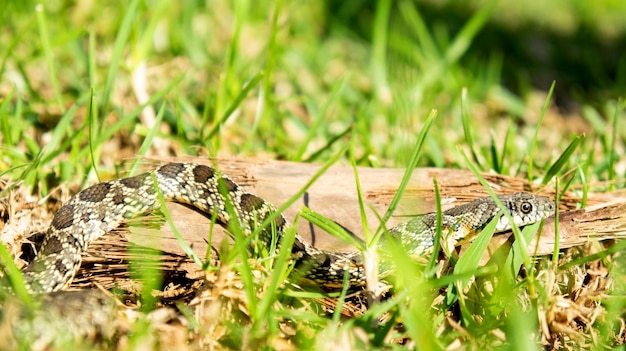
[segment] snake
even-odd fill
[[[192,163],[167,163],[151,171],[136,176],[97,183],[79,192],[68,200],[55,214],[41,246],[34,259],[23,271],[27,290],[37,293],[56,292],[67,288],[80,268],[82,257],[91,243],[121,225],[124,221],[160,208],[163,200],[189,205],[210,216],[224,227],[238,225],[245,235],[257,233],[261,243],[269,248],[283,237],[286,230],[290,225],[283,215],[269,202],[249,192],[213,167]],[[291,250],[296,269],[303,271],[303,278],[323,287],[341,287],[347,276],[350,286],[364,286],[366,282],[365,262],[361,251],[338,252],[316,248],[296,233]],[[441,213],[441,225],[447,241],[453,244],[467,240],[483,228],[492,220],[497,220],[495,232],[499,232],[511,229],[512,225],[493,199],[485,197],[449,209]],[[432,253],[436,241],[437,213],[429,213],[416,216],[388,230],[384,240],[380,240],[379,245],[387,240],[397,240],[411,257],[418,257]],[[511,216],[515,225],[519,227],[537,222],[552,215],[555,211],[553,202],[547,197],[524,192],[497,196]]]

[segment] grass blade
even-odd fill
[[[614,181],[616,177],[614,164],[619,158],[616,148],[616,144],[618,125],[620,118],[619,118],[624,108],[624,101],[620,98],[617,103],[615,108],[615,112],[612,119],[612,131],[610,135],[608,155],[608,180],[611,181],[609,185],[609,190],[611,191],[615,189]]]
[[[58,107],[63,114],[66,111],[62,96],[61,89],[57,76],[55,65],[54,55],[51,47],[50,40],[44,5],[38,3],[35,8],[36,12],[36,16],[43,48],[45,55],[49,73],[50,83],[53,88]]]
[[[219,120],[215,122],[213,128],[203,140],[210,140],[219,132],[226,121],[231,117],[233,113],[240,105],[244,99],[253,88],[257,86],[257,85],[263,77],[263,73],[259,72],[246,84],[238,95],[226,111]]]
[[[384,233],[384,226],[395,210],[411,178],[411,176],[419,160],[424,143],[429,130],[437,115],[437,111],[432,110],[428,116],[417,139],[416,144],[413,150],[412,155],[402,179],[385,215],[383,216],[381,224],[378,229],[373,241],[377,241],[380,236]]]
[[[386,74],[387,70],[386,55],[387,49],[388,25],[390,11],[392,4],[392,0],[377,0],[376,5],[375,16],[373,24],[371,67],[372,75],[376,92],[378,98],[384,100],[388,100],[388,84]]]
[[[30,295],[26,289],[26,284],[23,276],[21,271],[16,266],[11,255],[7,249],[4,244],[0,244],[0,266],[5,274],[5,278],[9,280],[11,286],[14,292],[19,299],[28,306],[33,306],[33,301]]]
[[[182,235],[177,229],[168,210],[162,193],[159,187],[157,185],[157,181],[153,173],[152,176],[152,180],[155,185],[154,188],[157,192],[158,197],[160,204],[160,210],[165,218],[166,221],[169,225],[175,237],[182,249],[188,257],[192,259],[199,267],[203,267],[203,264],[201,260],[195,253],[191,247],[187,243]]]
[[[433,181],[435,193],[436,213],[436,228],[433,249],[433,253],[438,253],[440,250],[441,241],[443,233],[443,219],[442,214],[443,212],[441,204],[441,197],[439,185],[436,177],[433,177]],[[435,266],[438,258],[438,254],[432,254],[430,257],[427,265],[426,272],[432,272],[433,276],[435,273]],[[430,276],[431,274],[427,275]]]
[[[561,169],[568,163],[571,157],[575,151],[585,138],[585,134],[583,134],[576,137],[568,146],[565,150],[560,156],[555,163],[550,166],[545,175],[542,181],[542,185],[546,185],[552,178],[556,176]]]
[[[468,113],[467,88],[463,87],[461,95],[461,118],[463,129],[466,145],[469,149],[471,153],[473,161],[480,166],[480,162],[476,153],[470,126],[470,117]]]
[[[538,136],[539,131],[543,122],[545,115],[549,107],[555,87],[556,83],[557,82],[553,81],[545,101],[543,108],[539,117],[533,138],[531,141],[530,148],[528,154],[528,163],[527,178],[531,183],[533,179],[534,152],[536,147]]]
[[[166,104],[163,102],[158,112],[152,128],[148,130],[148,132],[144,139],[140,148],[137,155],[138,157],[134,160],[133,164],[130,169],[130,174],[134,174],[138,167],[140,162],[141,157],[145,156],[152,144],[154,137],[157,133],[161,124],[166,109],[165,108]]]
[[[311,141],[315,137],[319,134],[319,128],[322,124],[330,107],[338,98],[344,87],[345,87],[348,76],[344,76],[342,80],[335,84],[333,88],[329,97],[325,103],[321,111],[318,112],[314,118],[312,123],[309,128],[308,132],[297,151],[294,157],[296,161],[300,161],[307,149]]]
[[[358,238],[346,231],[342,226],[318,213],[304,206],[300,211],[300,216],[329,234],[355,247],[360,251],[365,251],[366,249],[365,243]]]
[[[134,23],[138,23],[137,19],[140,0],[131,0],[127,8],[124,12],[124,17],[121,25],[117,33],[114,45],[108,72],[106,78],[104,90],[104,94],[102,104],[102,115],[106,116],[108,112],[110,96],[113,91],[113,86],[119,69],[122,65],[122,57]],[[102,129],[102,124],[99,125]]]
[[[496,228],[499,218],[496,217],[490,221],[476,237],[476,238],[465,252],[461,256],[455,266],[454,271],[455,274],[463,274],[475,271],[478,267],[481,259],[488,246]],[[464,279],[459,283],[463,287],[468,283],[468,279]]]
[[[482,176],[475,165],[471,163],[471,162],[465,153],[461,149],[460,151],[467,165],[477,178],[481,184],[503,213],[507,218],[509,222],[513,224],[512,229],[516,242],[518,242],[520,246],[519,253],[526,269],[529,273],[531,270],[531,262],[530,257],[527,251],[527,240],[522,235],[519,228],[515,225],[512,217],[510,213],[497,196],[486,180]],[[533,277],[529,274],[529,291],[534,295]]]

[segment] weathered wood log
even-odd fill
[[[157,162],[194,162],[217,166],[220,170],[249,191],[269,201],[278,207],[303,188],[320,166],[316,165],[277,161],[264,161],[233,158],[215,162],[206,159],[190,158],[163,159]],[[559,249],[583,244],[590,240],[602,240],[626,237],[626,195],[614,194],[589,194],[586,210],[576,210],[578,197],[567,195],[562,198],[560,204],[560,236]],[[428,168],[420,168],[415,171],[398,207],[387,224],[388,229],[412,215],[435,211],[435,201],[433,179],[436,178],[441,190],[443,210],[488,195],[472,172],[463,170]],[[306,206],[336,222],[362,239],[364,232],[360,216],[354,171],[350,166],[333,166],[322,175],[284,214],[289,221],[293,222],[300,208]],[[366,203],[367,226],[374,232],[379,224],[378,218],[384,214],[395,193],[404,173],[403,169],[378,169],[357,167],[363,198]],[[208,234],[211,225],[210,218],[188,207],[176,204],[168,204],[174,224],[186,241],[200,257],[204,257],[209,247]],[[133,230],[130,241],[141,246],[157,248],[170,255],[170,264],[165,264],[166,269],[179,266],[185,255],[168,224],[164,224],[160,230]],[[354,250],[349,245],[303,220],[298,220],[298,233],[319,248],[334,250]],[[536,187],[524,179],[485,173],[484,177],[497,194],[502,194],[523,191],[536,192]],[[546,222],[538,244],[534,240],[528,244],[529,252],[541,255],[551,254],[554,249],[554,219],[550,218]],[[107,261],[111,263],[111,251],[118,251],[120,260],[128,255],[121,249],[115,249],[115,237],[108,237],[94,244],[86,261],[96,264],[104,258],[102,245],[107,248]],[[212,245],[217,245],[229,236],[221,227],[215,226]],[[511,233],[494,236],[492,243],[493,249],[510,240]],[[537,193],[554,198],[554,190],[544,187]],[[146,169],[153,167],[146,164]]]

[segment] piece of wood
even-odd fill
[[[195,158],[160,158],[157,164],[145,166],[147,170],[165,162],[195,162],[219,167],[220,171],[251,192],[279,207],[304,187],[321,166],[317,165],[278,161],[265,161],[230,158],[217,161]],[[588,209],[575,211],[578,199],[572,196],[565,196],[560,203],[560,249],[580,245],[590,240],[602,240],[626,237],[626,197],[618,194],[590,194],[588,198]],[[435,211],[435,203],[433,179],[437,179],[441,192],[443,210],[488,195],[477,179],[470,171],[432,168],[419,168],[414,171],[409,184],[396,211],[387,224],[388,229],[412,215]],[[350,166],[332,166],[291,206],[283,214],[292,224],[301,206],[306,206],[341,225],[362,239],[363,231],[358,201],[354,171]],[[403,177],[404,169],[379,169],[358,167],[357,170],[366,207],[367,224],[373,233],[379,225],[378,217],[385,213]],[[204,258],[209,247],[208,236],[211,227],[210,218],[188,207],[176,204],[167,204],[175,226],[197,255]],[[169,225],[165,223],[160,230],[136,231],[130,237],[130,241],[141,246],[156,248],[176,257],[185,256]],[[350,251],[355,249],[342,241],[333,237],[303,220],[298,220],[298,233],[315,246],[326,250]],[[497,194],[504,194],[525,191],[533,192],[533,187],[524,179],[492,174],[482,174]],[[552,253],[554,248],[554,218],[547,220],[537,247],[535,240],[529,244],[529,252],[544,255]],[[229,238],[224,229],[216,225],[211,242],[214,246]],[[510,233],[493,237],[492,246],[496,247],[510,240]],[[553,189],[543,188],[538,194],[554,197]]]
[[[386,227],[390,228],[412,215],[435,211],[433,178],[436,177],[441,190],[442,205],[445,209],[488,195],[473,173],[469,171],[431,168],[420,168],[415,170],[399,205]],[[265,199],[278,207],[303,188],[320,166],[316,165],[278,161],[263,161],[239,159],[221,159],[217,163],[220,170],[249,191]],[[285,215],[292,224],[300,208],[306,206],[336,222],[363,239],[363,232],[353,168],[343,166],[333,166],[316,181],[301,198],[285,211]],[[608,217],[612,218],[611,225],[596,229],[601,230],[594,236],[601,239],[617,238],[626,235],[625,228],[618,223],[626,223],[624,209],[620,204],[626,203],[626,197],[603,194],[590,194],[588,201],[588,210],[561,213],[561,248],[579,245],[595,235],[591,232],[594,226],[589,224],[597,221],[605,224]],[[363,197],[366,203],[367,226],[373,231],[379,225],[377,213],[381,217],[388,207],[404,174],[404,169],[379,169],[358,167],[358,171]],[[206,241],[210,220],[187,207],[176,204],[168,204],[176,226],[193,245],[202,252],[206,252]],[[297,232],[317,247],[335,250],[353,250],[348,245],[300,219]],[[500,194],[522,191],[533,191],[531,185],[524,179],[491,174],[482,174],[493,189]],[[553,219],[546,223],[541,241],[541,254],[547,254],[552,251],[554,232]],[[561,200],[561,211],[570,211],[575,208],[578,199],[570,195]],[[161,159],[164,162],[184,161],[215,165],[212,161],[194,158],[185,159]],[[543,189],[539,194],[554,197],[552,189]],[[163,230],[166,239],[173,236],[168,225]],[[176,251],[175,243],[167,248]],[[223,233],[215,239],[222,239]],[[534,249],[534,242],[529,244]]]

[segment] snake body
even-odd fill
[[[230,213],[234,214],[244,233],[249,234],[258,229],[261,242],[270,246],[273,233],[282,234],[289,225],[286,219],[268,202],[250,193],[212,167],[190,163],[169,163],[143,174],[133,177],[99,183],[83,190],[74,196],[56,213],[40,250],[33,261],[24,271],[27,288],[34,292],[49,292],[63,290],[70,284],[79,268],[82,260],[82,255],[93,241],[119,226],[123,221],[160,207],[159,193],[167,200],[190,205],[216,218],[218,222],[225,226],[232,222]],[[351,285],[363,285],[365,281],[364,263],[361,252],[338,252],[322,250],[314,247],[297,234],[292,249],[297,267],[306,267],[305,278],[324,286],[340,286],[347,271]],[[442,213],[443,228],[448,234],[447,239],[454,243],[467,238],[481,229],[492,219],[499,216],[497,231],[502,231],[512,227],[491,198],[483,198],[470,203],[455,207]],[[413,257],[431,252],[434,244],[436,213],[419,216],[400,224],[389,231],[390,237],[398,240]],[[554,211],[554,205],[548,198],[525,193],[498,196],[511,214],[517,226],[521,226],[536,222],[551,215]],[[265,227],[259,228],[263,222],[270,222]]]

